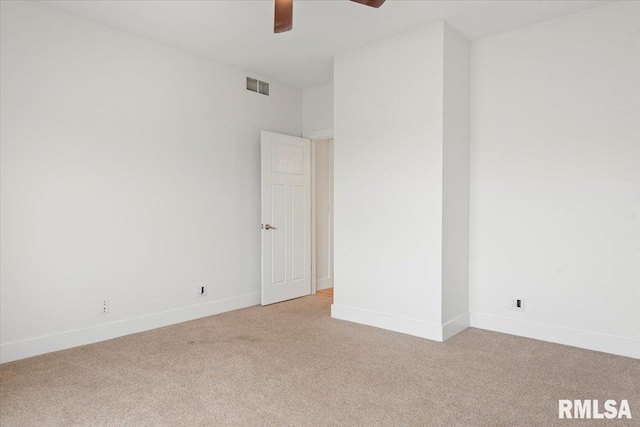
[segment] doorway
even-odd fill
[[[312,289],[319,296],[333,300],[334,276],[334,243],[333,234],[334,230],[333,205],[334,179],[333,172],[333,138],[312,139],[312,255]]]
[[[263,131],[261,135],[261,154],[262,278],[262,306],[316,293],[333,301],[334,267],[333,169],[333,138],[325,136],[317,139],[302,138]]]

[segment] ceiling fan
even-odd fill
[[[293,12],[293,0],[275,0],[275,4],[274,33],[280,33],[292,30]],[[375,8],[379,8],[386,0],[350,0],[352,1]]]

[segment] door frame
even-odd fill
[[[316,293],[316,273],[317,269],[316,260],[316,193],[315,189],[316,185],[316,141],[328,139],[334,139],[334,143],[335,145],[334,133],[334,129],[332,128],[322,130],[303,133],[302,137],[311,140],[311,293],[312,295]],[[332,216],[334,210],[333,203],[332,205]],[[333,227],[333,220],[332,222],[332,229]]]

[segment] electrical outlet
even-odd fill
[[[105,314],[109,313],[110,305],[109,300],[102,300],[101,305],[101,314]]]
[[[195,286],[195,296],[196,298],[201,297],[206,297],[207,293],[207,285],[206,283],[202,283]]]
[[[508,303],[508,308],[511,310],[524,312],[525,310],[525,302],[524,298],[520,297],[510,297]]]

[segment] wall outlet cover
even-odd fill
[[[205,283],[200,283],[195,286],[195,297],[197,298],[202,297],[206,297],[207,293],[207,284]]]
[[[525,299],[522,297],[510,297],[508,301],[508,309],[516,311],[519,311],[524,312],[525,310]]]

